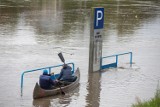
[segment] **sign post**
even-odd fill
[[[92,8],[91,16],[90,35],[90,42],[89,57],[89,72],[99,71],[100,69],[101,63],[100,59],[101,61],[102,51],[102,37],[104,34],[103,35],[104,19],[104,8],[100,7],[96,8]]]

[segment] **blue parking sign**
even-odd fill
[[[94,13],[94,29],[102,29],[104,25],[104,8],[95,8]]]

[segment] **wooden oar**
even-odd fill
[[[61,91],[61,94],[64,95],[65,95],[65,93],[62,89],[59,83],[59,80],[57,83]]]
[[[61,52],[59,53],[58,54],[58,55],[62,62],[65,64],[65,60]]]
[[[61,52],[59,53],[58,54],[58,55],[62,62],[65,64],[65,60]],[[65,93],[62,89],[58,81],[57,83],[61,91],[61,94],[64,95],[65,95]],[[55,80],[56,78],[54,74]]]
[[[59,83],[59,80],[57,83],[60,89],[62,95],[65,95],[65,93],[62,89]],[[53,72],[53,74],[55,79],[57,80],[54,74]]]

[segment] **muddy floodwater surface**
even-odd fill
[[[0,93],[0,107],[78,107],[129,107],[137,101],[135,99],[148,100],[154,96],[160,79],[160,1],[158,0],[78,0],[0,0]],[[23,71],[54,65],[62,64],[56,53],[63,51],[66,62],[74,62],[76,68],[79,67],[81,74],[80,85],[74,90],[68,93],[64,96],[59,95],[54,97],[49,97],[36,100],[33,100],[32,95],[35,83],[38,82],[39,76],[42,72],[27,73],[24,77],[23,95],[21,96],[20,84],[21,80],[21,75]],[[121,56],[119,57],[118,68],[107,69],[101,72],[96,72],[92,74],[88,74],[89,52],[90,28],[90,21],[91,7],[104,7],[105,11],[104,25],[103,46],[102,56],[104,56],[126,52],[133,52],[133,64],[130,68],[129,59],[129,55]],[[52,72],[58,73],[59,69],[53,69]]]

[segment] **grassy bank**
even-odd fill
[[[160,89],[157,89],[156,93],[155,94],[154,98],[153,98],[148,101],[146,101],[142,102],[141,100],[137,98],[137,103],[132,105],[132,107],[160,107]]]

